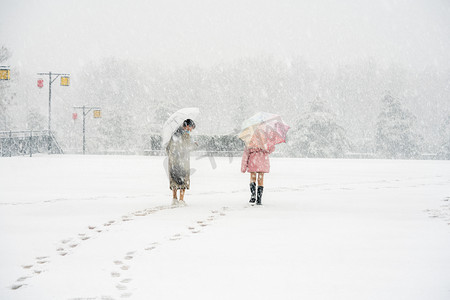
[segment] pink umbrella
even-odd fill
[[[286,135],[290,127],[283,121],[279,115],[272,114],[264,112],[259,112],[250,118],[244,121],[242,125],[242,130],[239,135],[239,138],[244,141],[247,147],[252,148],[258,148],[266,150],[275,145],[286,141]]]

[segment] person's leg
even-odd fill
[[[259,205],[263,204],[262,203],[262,195],[264,187],[263,186],[264,177],[264,173],[258,173],[258,180],[257,197],[256,204]]]
[[[180,201],[184,201],[185,189],[180,189]]]
[[[249,202],[251,203],[255,203],[256,199],[256,173],[250,173],[250,185],[251,197]]]
[[[264,173],[258,173],[258,186],[264,186]]]
[[[172,201],[172,205],[178,205],[177,193],[177,189],[176,188],[172,188],[173,197]]]

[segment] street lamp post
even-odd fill
[[[47,72],[49,73],[36,73],[39,75],[48,75],[49,77],[49,111],[48,130],[48,148],[49,154],[51,151],[51,92],[52,84],[59,76],[63,76],[61,78],[69,78],[70,74],[66,74]],[[61,85],[66,86],[70,85],[69,84],[69,83],[68,79],[63,83],[63,81],[61,81]],[[57,76],[52,79],[52,75]]]
[[[10,67],[8,66],[0,66],[0,81],[9,81],[10,79]],[[6,132],[7,128],[7,116],[5,112],[4,117],[4,129]]]
[[[83,115],[83,156],[85,153],[85,147],[86,143],[85,134],[85,118],[88,113],[92,110],[94,110],[94,117],[96,118],[100,118],[100,112],[101,108],[99,107],[90,107],[83,105],[85,106],[75,107],[73,108],[76,109],[82,109]]]

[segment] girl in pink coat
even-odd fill
[[[262,198],[263,188],[264,173],[269,173],[270,169],[270,165],[269,156],[276,148],[272,146],[267,150],[259,148],[249,148],[245,147],[242,159],[241,168],[241,173],[250,172],[250,185],[251,197],[249,202],[252,204],[256,203],[257,205],[261,205]],[[258,187],[256,193],[256,174],[258,174]]]

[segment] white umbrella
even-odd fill
[[[195,107],[190,108],[184,108],[177,111],[170,116],[166,121],[163,126],[162,131],[162,143],[163,149],[165,149],[171,138],[173,134],[183,123],[187,119],[195,119],[199,113],[199,109]]]

